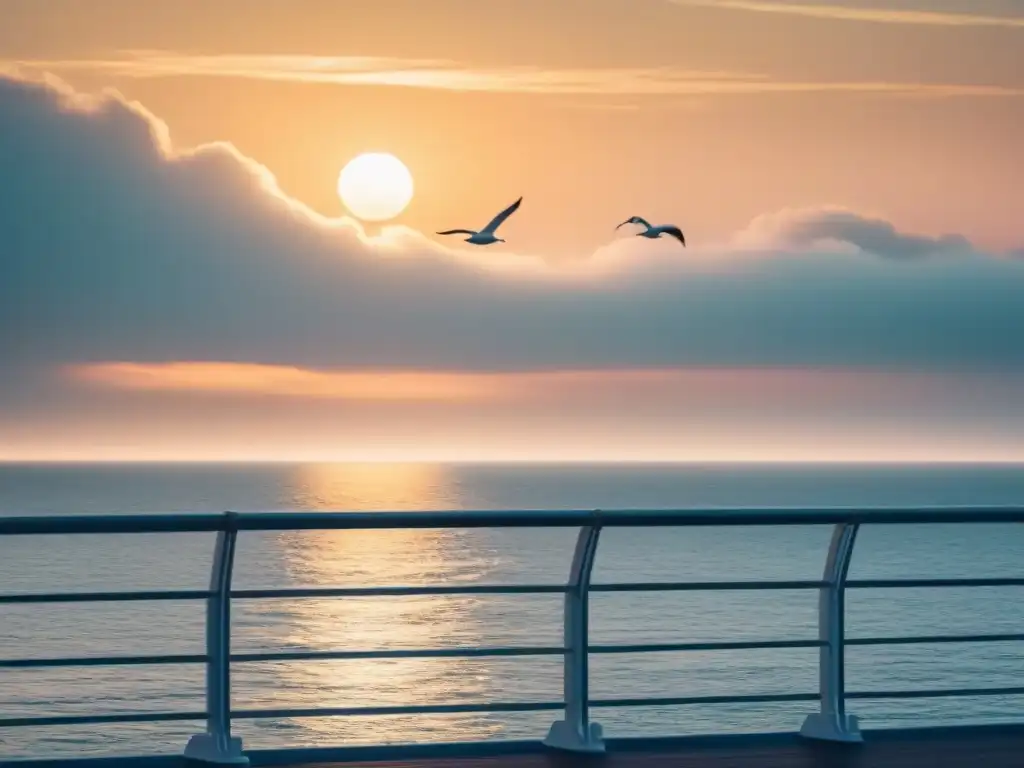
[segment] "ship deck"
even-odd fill
[[[312,761],[293,764],[290,768],[782,768],[963,768],[972,764],[993,768],[1018,768],[1024,764],[1024,726],[964,727],[910,731],[873,732],[862,744],[838,744],[806,740],[796,736],[695,738],[610,746],[603,755],[584,755],[540,749],[513,754],[472,755],[440,754],[384,760],[372,759],[351,759],[340,762]]]

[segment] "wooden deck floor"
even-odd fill
[[[813,742],[797,738],[763,741],[743,739],[732,745],[722,742],[678,742],[672,745],[611,749],[605,755],[585,756],[549,751],[525,754],[478,757],[435,757],[416,759],[305,764],[291,768],[1022,768],[1024,764],[1024,729],[970,732],[951,729],[922,736],[906,735],[877,735],[860,745],[837,745]]]

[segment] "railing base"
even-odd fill
[[[602,725],[596,723],[589,723],[588,733],[582,733],[580,728],[564,720],[558,720],[551,725],[547,738],[542,743],[549,748],[581,753],[605,753],[605,748]]]
[[[800,735],[806,738],[827,741],[847,743],[862,743],[863,739],[859,727],[858,717],[851,715],[838,716],[815,713],[807,716],[800,730]]]
[[[248,766],[250,761],[242,752],[242,739],[238,737],[230,737],[225,749],[222,740],[208,733],[191,735],[184,752],[184,757],[189,760],[205,763],[221,765]]]

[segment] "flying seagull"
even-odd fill
[[[492,219],[484,228],[479,231],[464,229],[453,229],[436,233],[440,235],[464,234],[469,235],[464,241],[476,245],[486,245],[498,242],[506,242],[501,238],[497,238],[494,233],[497,228],[513,213],[518,209],[522,201],[521,197]]]
[[[670,225],[653,226],[644,219],[638,216],[634,216],[620,224],[615,228],[617,229],[627,224],[634,224],[642,226],[646,230],[636,233],[636,235],[652,239],[657,239],[663,234],[673,237],[680,241],[685,248],[686,244],[684,235],[678,226]]]

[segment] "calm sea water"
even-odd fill
[[[476,466],[302,465],[0,466],[0,515],[247,510],[382,510],[518,508],[650,508],[692,506],[1024,504],[1024,467]],[[575,539],[573,530],[242,533],[236,567],[237,588],[268,587],[563,582]],[[235,651],[425,648],[470,645],[559,645],[561,599],[553,595],[245,601],[234,608]],[[235,708],[332,707],[560,699],[561,660],[549,657],[500,659],[425,659],[238,664],[233,674]],[[594,581],[812,579],[820,576],[830,531],[820,527],[775,529],[613,530],[604,532]],[[206,588],[213,540],[208,534],[92,537],[19,537],[0,541],[0,592],[39,591]],[[596,594],[592,606],[593,643],[620,643],[815,638],[816,593],[815,592]],[[204,652],[201,602],[0,606],[0,658]],[[592,694],[595,698],[803,692],[816,690],[816,651],[800,650],[599,655],[592,661]],[[0,670],[0,717],[202,710],[203,670],[199,665],[105,668]],[[860,534],[851,577],[1021,576],[1024,537],[1021,526],[871,527]],[[252,747],[543,737],[554,713],[237,721],[236,732]],[[1021,589],[855,590],[849,597],[849,634],[855,636],[1024,632]],[[848,687],[853,690],[1024,685],[1024,648],[1016,643],[979,644],[853,648],[849,652]],[[0,729],[0,757],[178,752],[202,722]],[[810,704],[601,709],[594,714],[611,736],[796,730]],[[870,727],[1018,720],[1024,699],[991,698],[858,702],[850,707]]]

